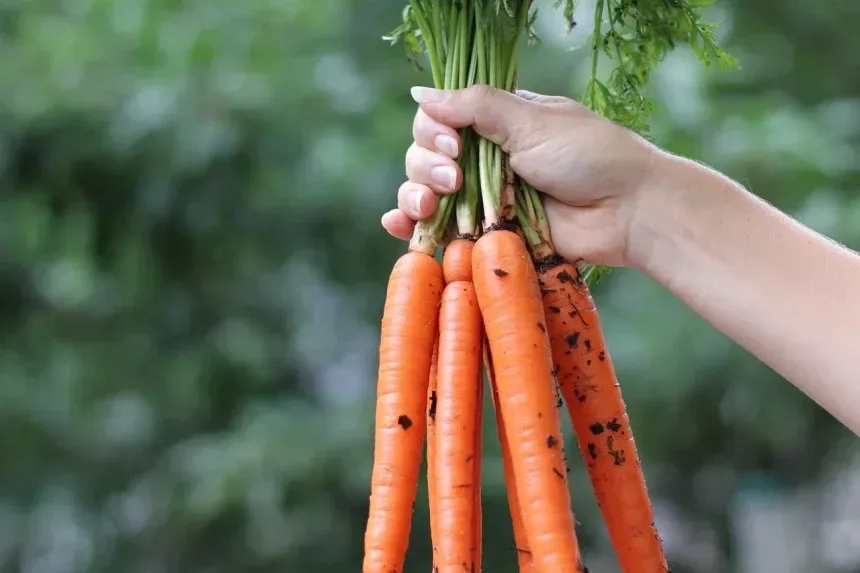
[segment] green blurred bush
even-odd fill
[[[399,19],[399,2],[334,0],[262,2],[137,0],[0,1],[0,451],[0,571],[35,573],[352,571],[360,562],[370,464],[377,329],[387,272],[403,246],[383,235],[377,217],[394,202],[414,110],[406,88],[428,79],[378,38]],[[651,487],[667,523],[695,523],[713,533],[714,565],[684,555],[669,535],[667,545],[683,571],[728,570],[733,547],[727,504],[750,475],[791,487],[814,480],[844,432],[825,414],[642,277],[621,270],[598,290]],[[860,245],[857,148],[860,113],[852,54],[860,47],[853,25],[860,13],[856,2],[721,2],[728,46],[745,68],[733,75],[703,71],[681,53],[667,61],[653,92],[663,106],[654,126],[658,143],[715,165],[819,229],[853,245]],[[575,95],[581,87],[581,58],[550,13],[541,23],[548,41],[526,54],[522,83],[532,89]],[[497,447],[488,439],[485,484],[487,571],[512,571],[513,557]],[[600,573],[607,544],[583,474],[575,470],[573,481],[582,540]],[[426,512],[418,503],[409,570],[429,569]]]

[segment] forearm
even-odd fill
[[[860,429],[860,256],[806,228],[715,171],[687,160],[668,156],[659,158],[669,175],[660,180],[674,182],[660,193],[664,197],[639,211],[638,228],[631,238],[638,242],[634,264],[671,291],[712,324],[790,381],[857,433]]]

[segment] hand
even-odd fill
[[[394,237],[409,240],[416,221],[430,216],[437,206],[437,194],[452,193],[461,187],[463,176],[456,160],[463,144],[456,129],[471,125],[478,134],[500,145],[510,156],[511,166],[520,177],[545,194],[545,206],[557,252],[568,260],[616,266],[632,265],[630,240],[644,197],[661,186],[654,183],[654,159],[662,152],[641,137],[611,122],[569,99],[519,92],[515,95],[486,86],[474,86],[465,90],[444,91],[413,87],[412,96],[420,105],[413,124],[413,142],[406,154],[407,181],[398,191],[398,208],[385,214],[381,223]]]

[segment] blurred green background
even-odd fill
[[[430,81],[379,37],[399,23],[402,3],[388,0],[184,0],[0,0],[0,571],[30,573],[238,573],[359,571],[367,503],[378,326],[388,272],[405,245],[384,235],[378,217],[394,204],[415,109],[407,88]],[[716,332],[652,282],[632,271],[619,271],[596,288],[673,573],[772,573],[860,571],[860,467],[855,460],[856,440],[808,399]],[[860,73],[852,54],[860,53],[860,4],[854,0],[719,1],[711,18],[724,21],[723,42],[742,64],[740,72],[705,71],[685,49],[665,61],[651,90],[659,104],[653,136],[663,146],[719,168],[806,223],[854,247],[860,246]],[[577,97],[584,83],[583,42],[590,30],[592,2],[581,1],[579,25],[566,37],[560,17],[547,8],[539,22],[545,44],[525,51],[520,84],[532,90]],[[485,469],[485,571],[513,573],[515,561],[497,447],[487,439]],[[581,465],[576,464],[571,481],[582,543],[592,573],[617,571]],[[425,489],[421,487],[407,572],[430,570]]]

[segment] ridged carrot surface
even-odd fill
[[[449,283],[444,290],[439,316],[439,350],[438,354],[435,468],[437,479],[435,490],[437,509],[437,567],[440,573],[470,573],[476,570],[477,543],[475,527],[475,494],[481,484],[475,482],[477,420],[476,415],[480,388],[479,381],[481,370],[482,321],[472,282],[459,281]]]
[[[659,535],[654,525],[653,511],[622,395],[607,347],[598,313],[587,286],[570,263],[559,262],[541,271],[539,276],[552,352],[560,389],[575,430],[580,451],[587,467],[596,498],[624,573],[666,573],[668,569]]]
[[[510,449],[507,439],[504,421],[499,403],[498,394],[493,374],[492,358],[486,340],[484,346],[484,362],[490,384],[496,421],[497,433],[499,441],[503,465],[503,470],[509,508],[512,524],[513,534],[519,570],[520,573],[535,573],[536,571],[526,535],[516,490],[516,484],[513,471]]]
[[[473,273],[472,266],[472,257],[475,241],[466,239],[454,239],[445,249],[442,263],[445,282],[450,283],[460,281],[472,282]]]
[[[365,537],[364,573],[402,573],[409,540],[413,507],[424,446],[425,426],[424,421],[433,349],[437,331],[437,315],[443,289],[442,267],[433,257],[417,252],[408,252],[396,262],[389,280],[381,328],[373,464],[369,514]]]
[[[436,458],[435,449],[436,440],[435,435],[436,428],[435,424],[437,397],[438,342],[438,337],[434,347],[428,389],[428,401],[426,421],[427,433],[426,437],[427,465],[427,481],[429,509],[431,541],[433,560],[433,571],[436,571],[436,547],[438,536],[436,521],[438,512],[435,489],[437,480],[435,469],[435,462]]]
[[[555,380],[540,291],[534,267],[524,242],[513,232],[494,229],[478,239],[473,254],[473,279],[489,342],[500,405],[512,459],[517,493],[529,543],[537,570],[542,573],[582,573],[582,562],[575,532],[562,445],[561,426],[557,407]]]
[[[475,414],[476,427],[475,436],[475,460],[473,465],[474,477],[473,475],[474,491],[473,534],[475,546],[475,573],[481,573],[482,569],[483,544],[482,479],[482,460],[483,454],[482,439],[484,384],[482,372],[479,367],[477,385],[478,383],[478,397]],[[481,338],[483,339],[483,329]]]

